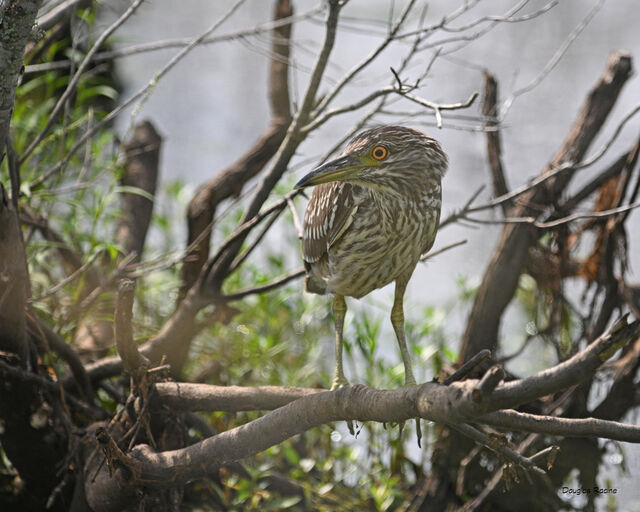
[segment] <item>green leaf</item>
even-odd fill
[[[277,498],[262,507],[261,506],[262,510],[283,510],[291,507],[297,504],[302,500],[302,496],[289,496],[285,497]]]
[[[146,191],[138,187],[121,185],[117,185],[119,186],[114,187],[114,192],[119,193],[127,193],[137,195],[144,197],[153,202],[155,199],[153,195]]]

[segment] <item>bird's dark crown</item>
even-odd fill
[[[355,136],[341,153],[341,155],[352,155],[363,157],[370,155],[374,157],[373,151],[380,146],[386,150],[385,157],[370,168],[362,171],[358,178],[364,181],[375,181],[385,175],[389,177],[407,178],[409,174],[419,173],[423,175],[425,171],[429,173],[434,173],[439,179],[443,176],[447,168],[447,158],[439,143],[419,130],[403,126],[391,125],[377,127],[364,131]]]

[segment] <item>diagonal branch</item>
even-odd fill
[[[272,113],[272,120],[264,132],[252,147],[232,165],[204,184],[199,188],[189,204],[188,211],[188,246],[192,245],[196,239],[201,239],[188,254],[185,258],[181,272],[182,284],[181,296],[195,283],[209,255],[210,249],[212,224],[217,207],[226,198],[239,196],[247,182],[261,171],[277,150],[282,142],[291,119],[288,80],[289,72],[287,62],[290,51],[291,24],[275,27],[273,36],[272,53],[282,59],[272,58],[269,79],[269,96]],[[280,0],[277,4],[274,17],[275,21],[291,17],[293,12],[289,0]]]

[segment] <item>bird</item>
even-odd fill
[[[358,133],[335,158],[314,169],[297,182],[295,189],[314,187],[305,212],[302,237],[302,254],[306,271],[305,290],[317,294],[333,294],[336,363],[331,389],[349,386],[342,364],[343,328],[347,308],[345,297],[360,298],[395,281],[394,301],[390,316],[405,368],[405,386],[416,385],[405,335],[403,301],[406,287],[421,256],[433,247],[439,223],[441,206],[441,181],[448,167],[448,158],[438,142],[417,129],[387,124]]]

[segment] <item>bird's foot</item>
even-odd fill
[[[348,381],[344,375],[340,375],[336,374],[333,379],[331,387],[331,391],[341,388],[345,387],[349,387],[350,385]],[[355,436],[355,430],[354,425],[352,420],[348,420],[346,421],[350,434]]]
[[[350,385],[348,381],[344,376],[345,375],[336,375],[333,379],[331,387],[331,391],[344,387],[349,387]]]
[[[414,386],[418,384],[417,383],[414,376],[405,369],[405,380],[404,387]]]

